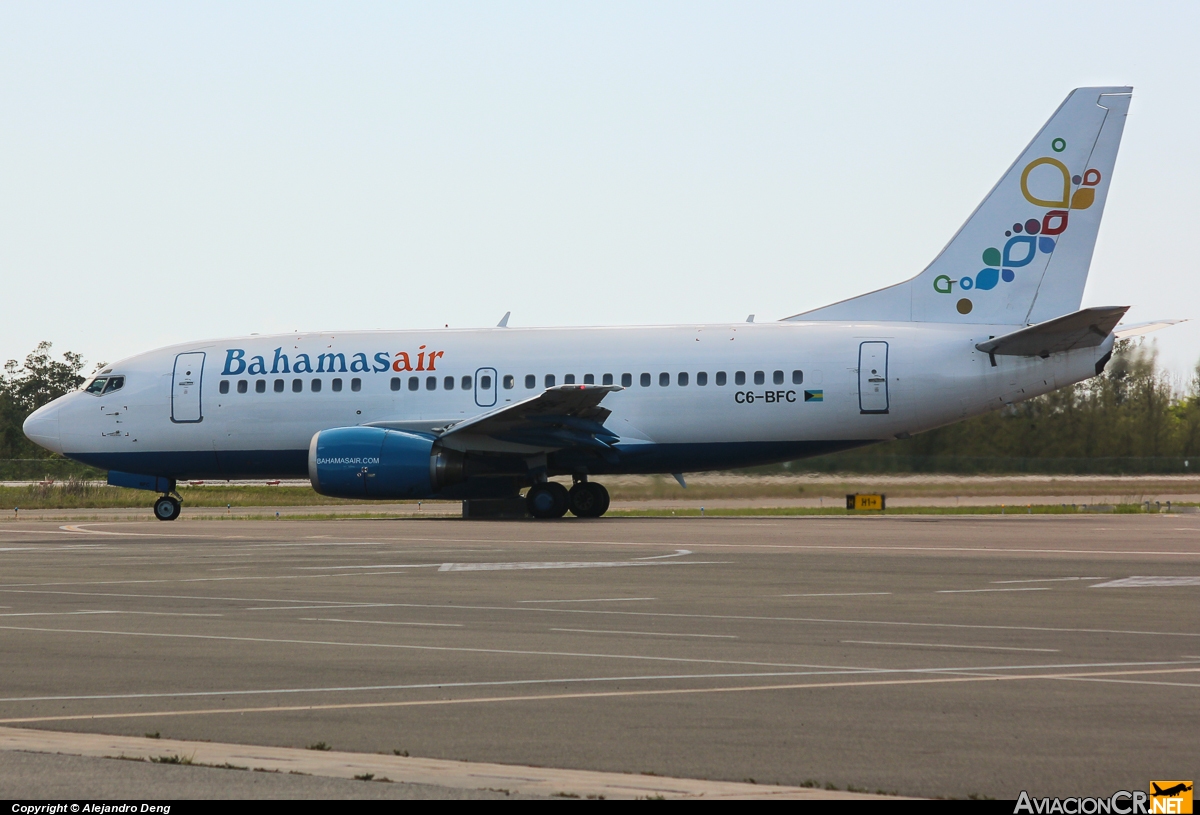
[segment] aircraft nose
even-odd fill
[[[25,421],[23,425],[23,433],[33,442],[56,453],[63,453],[60,430],[60,420],[61,406],[57,400],[34,411]]]

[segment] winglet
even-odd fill
[[[496,327],[501,328],[506,328],[511,315],[511,311],[507,311],[499,322]]]

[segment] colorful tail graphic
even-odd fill
[[[935,260],[916,277],[896,285],[795,316],[790,320],[914,321],[1024,325],[1044,321],[1079,309],[1131,95],[1131,87],[1080,88],[1072,92]]]

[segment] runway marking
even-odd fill
[[[644,597],[635,597],[633,598],[599,598],[577,599],[558,599],[536,600],[521,600],[516,602],[526,604],[549,603],[576,603],[599,602],[649,601],[655,600],[658,598]]]
[[[654,556],[650,556],[639,558],[634,558],[634,560],[651,560],[671,558],[684,556],[692,554],[691,550],[683,549],[677,549],[674,553],[670,554]]]
[[[425,568],[438,567],[439,563],[431,563],[427,564],[377,564],[358,566],[340,566],[332,567],[328,566],[304,567],[292,567],[297,569],[308,570],[341,571],[349,569],[394,569]]]
[[[990,589],[986,588],[982,589],[958,590],[940,590],[934,593],[973,593],[996,592],[1040,591],[1051,590],[1047,587],[1022,587],[1018,588]]]
[[[488,704],[519,702],[548,702],[585,699],[622,698],[747,692],[857,688],[877,686],[927,685],[1038,680],[1066,680],[1095,677],[1197,672],[1200,668],[1103,672],[1089,674],[1028,674],[997,676],[968,676],[904,679],[864,680],[859,681],[730,686],[713,688],[692,688],[609,691],[466,698],[262,707],[82,714],[0,719],[0,724],[20,724],[59,721],[99,720],[230,714],[308,712],[316,711]]]
[[[1020,580],[1004,580],[990,581],[994,584],[1034,583],[1043,582],[1060,582],[1090,580],[1102,580],[1106,578],[1102,577],[1062,577],[1060,578],[1024,579]]]
[[[360,608],[366,608],[389,607],[395,605],[384,603],[357,603],[341,604],[331,601],[331,604],[313,605],[280,606],[260,607],[250,607],[243,609],[252,611],[265,610],[300,610],[323,609]]]
[[[624,634],[646,636],[687,637],[710,638],[739,638],[734,635],[723,635],[680,633],[658,632],[645,632],[618,630],[598,630],[563,628],[552,628],[548,630],[559,632],[592,633],[603,634]]]
[[[1156,587],[1200,586],[1200,576],[1133,576],[1128,578],[1114,580],[1092,586],[1092,588]]]
[[[418,626],[443,627],[463,627],[463,624],[453,623],[440,623],[393,621],[354,620],[330,618],[299,618],[303,621],[320,621],[344,623],[370,624],[387,625]]]
[[[921,647],[989,650],[1035,652],[1058,653],[1061,649],[1011,647],[943,644],[900,642],[864,641],[842,640],[843,643],[852,644],[880,645],[889,646],[908,646]]]
[[[856,592],[852,593],[820,593],[796,594],[768,595],[775,597],[825,597],[848,596],[877,596],[892,595],[892,592]]]
[[[199,613],[165,612],[132,611],[120,610],[82,610],[69,612],[25,612],[3,613],[0,617],[50,616],[63,616],[109,614],[125,614],[163,616],[212,617],[219,617],[224,615],[217,613]]]
[[[440,566],[438,572],[524,570],[602,568],[636,567],[722,564],[729,562],[711,561],[680,561],[670,562],[638,560],[628,561],[605,561],[593,562],[571,561],[545,562],[469,563],[445,563]]]

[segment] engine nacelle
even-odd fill
[[[401,431],[369,427],[346,427],[320,431],[312,437],[309,452],[309,476],[314,490],[322,495],[346,498],[411,499],[432,497],[442,487],[461,479],[462,459],[460,454],[434,447],[433,438]]]

